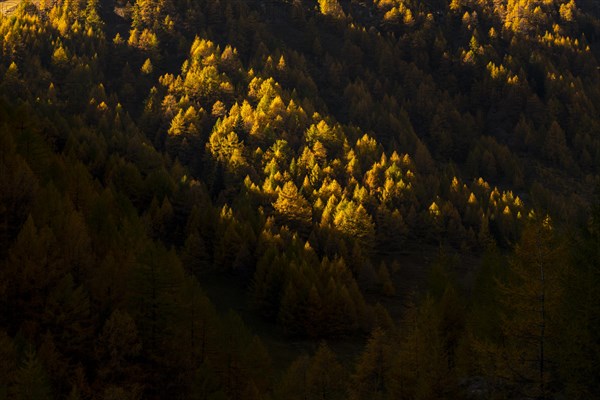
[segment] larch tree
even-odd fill
[[[355,239],[368,254],[374,245],[375,235],[375,228],[371,217],[362,204],[358,204],[353,201],[343,200],[337,205],[334,221],[334,226],[343,234]]]
[[[526,228],[512,260],[506,281],[499,282],[499,286],[503,310],[501,327],[504,345],[501,350],[504,362],[504,370],[500,372],[510,388],[525,396],[541,399],[548,398],[550,385],[555,381],[557,330],[558,308],[562,295],[561,277],[567,268],[564,245],[558,241],[548,216],[543,221],[539,221]]]
[[[309,397],[309,391],[307,379],[307,375],[310,363],[310,357],[306,355],[302,355],[292,362],[284,374],[279,384],[275,389],[275,398],[282,400],[307,400]]]
[[[279,191],[277,201],[273,205],[278,217],[283,224],[287,224],[290,228],[298,230],[301,234],[308,234],[309,231],[312,224],[312,210],[308,202],[298,190],[293,181],[289,181],[284,184],[283,188]]]
[[[106,321],[97,341],[96,349],[96,357],[103,367],[98,370],[100,379],[105,379],[109,381],[121,380],[127,377],[131,378],[131,373],[135,372],[134,363],[134,358],[138,356],[142,348],[135,322],[128,313],[117,309],[110,316]]]
[[[371,399],[375,400],[394,399],[398,398],[400,388],[399,384],[398,369],[397,363],[398,359],[391,339],[387,333],[377,327],[372,334],[363,353],[358,361],[351,388],[350,398],[354,400]]]
[[[582,234],[573,237],[570,256],[571,265],[565,280],[565,290],[562,300],[560,324],[560,341],[558,370],[568,398],[576,399],[596,398],[600,393],[600,382],[595,378],[600,372],[600,293],[598,289],[600,282],[600,216],[600,186],[597,190],[595,203],[592,207],[591,216]]]
[[[18,400],[27,400],[31,399],[42,400],[49,400],[53,398],[52,391],[48,377],[47,372],[34,351],[30,349],[26,353],[21,367],[16,371],[14,379],[15,383],[9,397]]]
[[[325,342],[322,342],[319,346],[314,356],[313,356],[306,372],[307,395],[307,399],[333,400],[346,398],[345,387],[345,371]]]

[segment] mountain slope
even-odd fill
[[[327,393],[333,398],[472,398],[480,395],[586,398],[598,393],[592,378],[597,371],[597,253],[598,217],[593,194],[600,167],[599,19],[593,2],[553,1],[344,1],[136,0],[22,3],[12,15],[0,18],[0,187],[0,308],[1,397],[12,398],[311,398]],[[288,342],[291,356],[313,346],[316,352],[283,366],[290,356],[268,355]],[[244,319],[221,310],[232,294]],[[271,332],[258,337],[250,332],[254,326]],[[337,355],[319,341],[328,339]]]

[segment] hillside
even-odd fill
[[[0,18],[0,310],[0,399],[392,399],[593,398],[599,396],[600,317],[600,245],[600,6],[592,0],[318,0],[243,1],[239,0],[26,0]]]

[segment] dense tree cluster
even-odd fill
[[[125,399],[160,398],[249,399],[552,398],[590,398],[598,396],[600,284],[600,209],[592,191],[600,172],[600,46],[600,12],[594,2],[581,0],[310,1],[46,0],[24,3],[0,20],[0,399]],[[207,295],[206,282],[221,275],[245,290],[244,319],[234,312],[219,312]],[[294,353],[295,362],[273,362],[272,335],[253,335],[253,317],[288,342],[305,340],[315,345],[310,355]],[[339,354],[332,339],[352,340],[356,359]],[[412,272],[423,279],[416,287],[406,288]],[[417,254],[425,253],[416,272],[410,270]]]

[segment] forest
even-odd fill
[[[600,399],[600,2],[593,0],[11,0],[0,3],[0,400],[140,400],[145,399],[268,400]]]

